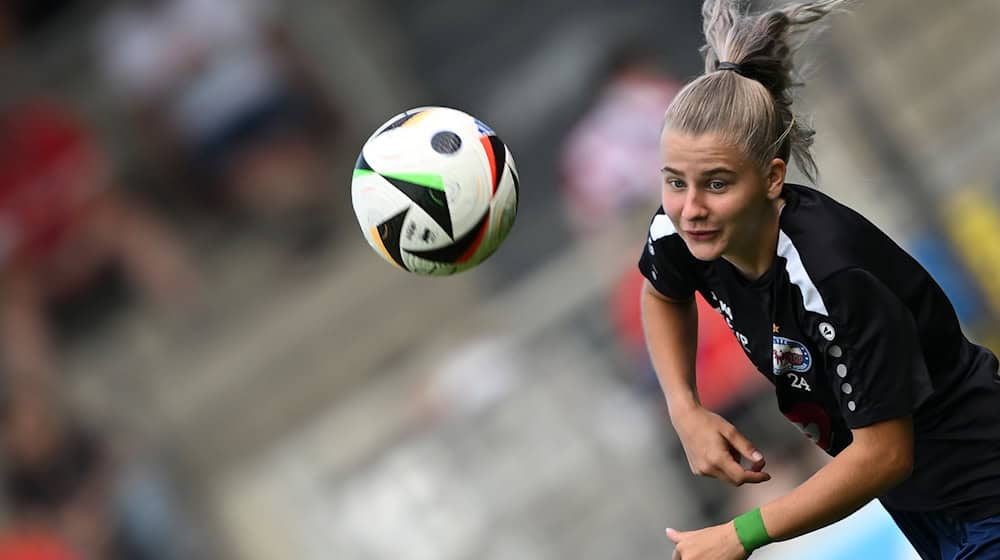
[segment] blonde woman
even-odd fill
[[[791,539],[840,520],[877,497],[924,559],[1000,559],[1000,382],[997,356],[965,339],[950,301],[926,271],[882,232],[857,213],[813,189],[784,182],[790,158],[811,178],[817,170],[809,152],[813,132],[792,112],[793,53],[804,31],[845,4],[845,0],[823,0],[795,4],[760,14],[748,14],[737,0],[704,0],[706,73],[685,86],[667,109],[661,142],[663,160],[662,207],[653,218],[639,266],[647,280],[642,295],[643,318],[648,348],[692,471],[736,485],[769,481],[763,454],[729,422],[700,405],[694,380],[697,321],[694,292],[700,292],[724,317],[754,365],[774,384],[780,411],[834,458],[795,490],[727,523],[693,531],[666,530],[675,545],[675,560],[736,560],[773,541]]]

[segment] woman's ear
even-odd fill
[[[767,184],[767,198],[770,200],[775,200],[781,195],[787,170],[787,165],[785,161],[776,157],[770,163],[765,177]]]

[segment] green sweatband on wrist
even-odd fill
[[[748,554],[759,548],[771,543],[772,539],[768,534],[764,525],[760,509],[759,508],[736,517],[733,521],[737,535],[745,550]]]

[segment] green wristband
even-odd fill
[[[760,510],[759,508],[736,517],[733,521],[737,535],[746,552],[751,553],[755,550],[772,542],[771,538],[768,534],[764,524]]]

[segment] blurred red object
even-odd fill
[[[715,411],[724,411],[742,399],[762,388],[766,382],[756,371],[720,314],[698,294],[696,294],[699,322],[697,359],[697,382],[700,399],[704,406]],[[645,279],[636,268],[630,268],[614,288],[611,301],[612,315],[620,339],[628,351],[645,355],[646,351],[641,318],[640,293]]]
[[[0,560],[83,560],[80,556],[72,551],[62,540],[55,536],[42,531],[19,531],[0,535]]]
[[[0,117],[0,140],[4,148],[0,152],[0,261],[42,258],[66,240],[84,213],[86,204],[97,192],[105,187],[101,171],[102,165],[99,149],[81,122],[54,103],[35,101],[10,110]]]

